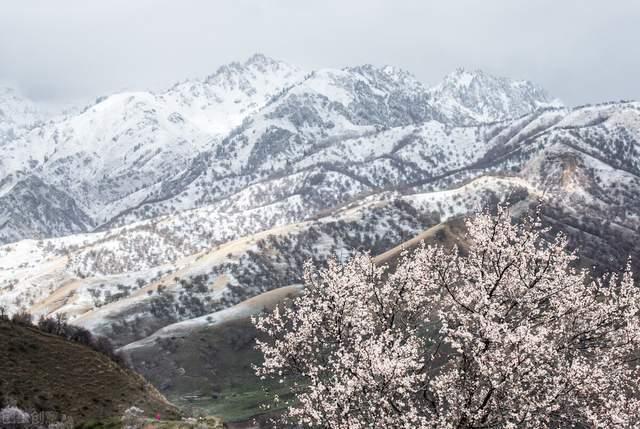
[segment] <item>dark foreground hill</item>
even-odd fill
[[[35,411],[53,411],[72,418],[77,423],[119,416],[129,407],[134,406],[143,409],[148,416],[160,415],[164,420],[178,417],[177,409],[171,404],[152,386],[139,375],[118,365],[106,356],[90,348],[35,329],[6,321],[0,320],[0,402],[13,403],[24,410]]]

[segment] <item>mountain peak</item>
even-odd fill
[[[541,87],[527,80],[515,80],[504,77],[491,74],[481,69],[471,69],[463,67],[458,67],[452,72],[446,75],[437,87],[444,86],[450,86],[467,88],[473,85],[484,86],[528,86],[543,91]]]
[[[34,103],[14,87],[6,85],[0,85],[0,143],[6,140],[14,138],[17,135],[33,127],[36,123],[42,119],[42,114]]]
[[[374,87],[392,92],[399,91],[418,97],[418,98],[425,94],[426,89],[421,82],[417,80],[413,74],[399,67],[388,65],[380,67],[369,64],[359,66],[346,68],[344,70],[350,73],[353,73],[360,76],[366,80]]]
[[[449,119],[455,122],[470,123],[489,122],[518,117],[541,108],[552,107],[562,107],[562,103],[557,100],[553,100],[542,87],[526,80],[513,80],[493,75],[477,69],[472,71],[461,67],[445,76],[441,83],[429,90],[432,101],[445,115]]]
[[[282,61],[277,60],[260,53],[256,53],[243,62],[239,62],[235,61],[221,66],[212,74],[205,79],[207,83],[219,81],[221,79],[232,79],[236,76],[249,73],[253,75],[256,71],[259,73],[283,72],[284,73],[299,71],[297,67],[292,66]]]
[[[284,64],[280,61],[272,58],[265,55],[261,53],[255,53],[244,62],[244,66],[257,65],[275,65]]]
[[[396,80],[407,79],[416,80],[413,74],[399,67],[391,65],[377,66],[370,64],[363,64],[363,65],[352,67],[347,67],[345,70],[368,76],[384,76]]]
[[[445,76],[441,84],[449,84],[468,87],[475,79],[481,79],[485,78],[485,73],[481,70],[477,69],[473,70],[469,70],[463,67],[458,67],[452,72]]]

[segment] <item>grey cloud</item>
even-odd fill
[[[119,90],[160,89],[185,78],[205,76],[222,64],[260,52],[307,68],[336,67],[365,63],[397,65],[410,71],[427,84],[434,84],[456,67],[479,68],[495,74],[535,81],[569,104],[625,99],[640,99],[640,56],[637,51],[640,40],[640,2],[629,0],[596,1],[592,0],[438,0],[330,0],[320,1],[280,0],[180,0],[120,0],[98,1],[74,0],[20,0],[3,3],[0,15],[0,80],[16,82],[24,92],[36,99],[50,102],[89,98]]]

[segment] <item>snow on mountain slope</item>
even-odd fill
[[[180,115],[163,105],[155,95],[148,93],[123,93],[109,97],[89,108],[79,115],[36,129],[7,147],[1,161],[5,172],[35,170],[45,181],[70,193],[83,208],[88,211],[97,222],[103,221],[108,212],[102,213],[103,209],[138,190],[151,186],[163,179],[184,169],[193,155],[204,148],[212,138],[184,119]]]
[[[305,73],[296,68],[260,55],[255,55],[243,64],[235,63],[222,67],[214,74],[203,80],[183,82],[160,94],[137,92],[116,94],[99,100],[79,114],[46,124],[19,138],[12,139],[5,144],[0,162],[0,177],[7,182],[22,173],[35,174],[49,185],[65,191],[97,226],[119,213],[137,205],[165,180],[182,172],[199,153],[214,146],[225,134],[267,103],[270,98],[303,78]],[[41,236],[50,227],[33,231],[7,232],[4,236]],[[10,191],[12,187],[4,186],[4,192]],[[43,225],[54,220],[47,221],[44,213]]]
[[[640,149],[637,137],[640,103],[625,103],[559,111],[541,111],[512,122],[452,129],[435,122],[394,128],[373,135],[338,141],[260,181],[246,183],[236,192],[208,205],[102,232],[41,241],[25,241],[0,247],[0,304],[14,310],[23,306],[37,313],[68,312],[83,324],[124,344],[146,337],[166,325],[219,311],[270,289],[300,282],[302,262],[308,258],[321,262],[331,254],[346,256],[356,249],[368,249],[379,254],[436,223],[481,209],[486,203],[502,198],[530,201],[544,198],[547,219],[579,240],[587,233],[596,247],[589,249],[591,256],[613,251],[624,261],[627,238],[640,231],[640,172],[638,168]],[[387,171],[380,169],[384,160],[392,160]],[[402,176],[409,167],[418,173],[414,176]]]
[[[524,95],[513,89],[509,92],[505,88],[525,86],[525,83],[515,82],[483,75],[483,80],[474,86],[476,98],[470,102],[469,118],[459,121],[439,106],[448,106],[459,94],[440,89],[428,90],[410,74],[402,70],[388,66],[381,69],[367,65],[340,70],[322,70],[312,73],[310,77],[268,105],[242,130],[224,141],[219,152],[222,159],[239,159],[246,171],[262,165],[262,159],[268,154],[269,162],[264,168],[277,168],[284,163],[293,161],[336,141],[361,136],[366,137],[381,130],[423,123],[427,121],[436,120],[448,126],[465,125],[477,122],[493,122],[532,112],[546,105],[542,90],[532,89]],[[485,111],[491,97],[505,99],[508,109],[495,109],[492,116]],[[499,82],[503,87],[498,87],[494,82]],[[231,165],[235,167],[236,163],[230,160]],[[282,156],[286,161],[277,159]]]
[[[525,174],[539,186],[546,174],[534,165],[562,170],[562,161],[553,152],[582,151],[585,157],[634,172],[636,165],[631,139],[637,135],[635,104],[611,105],[575,109],[546,108],[549,99],[535,86],[475,73],[457,72],[435,89],[428,90],[410,74],[393,67],[361,66],[339,70],[325,69],[305,75],[295,67],[257,55],[243,63],[231,63],[204,80],[184,82],[161,94],[131,93],[113,95],[64,120],[51,122],[6,145],[0,166],[5,176],[0,183],[0,240],[11,241],[24,237],[40,238],[99,229],[107,231],[90,249],[86,246],[69,261],[77,275],[115,275],[160,266],[215,245],[273,227],[311,219],[369,195],[389,191],[412,192],[438,192],[487,174]],[[599,125],[603,130],[596,135],[603,141],[594,147],[591,129]],[[471,127],[469,122],[502,120]],[[505,118],[534,110],[512,121]],[[592,190],[580,188],[588,198]],[[620,139],[609,140],[615,131]]]
[[[93,227],[91,218],[79,207],[71,196],[60,189],[46,183],[36,176],[30,175],[17,178],[11,177],[10,191],[0,195],[0,242],[10,242],[19,240],[26,236],[38,239],[85,231]]]
[[[299,223],[291,223],[262,231],[237,233],[238,239],[219,243],[201,243],[202,236],[216,234],[217,224],[202,225],[200,218],[166,219],[163,226],[153,228],[142,225],[137,229],[148,231],[144,236],[129,227],[110,233],[86,234],[37,242],[30,240],[0,247],[0,304],[12,311],[23,306],[37,314],[64,312],[75,318],[75,322],[100,332],[120,338],[139,338],[167,324],[220,310],[267,290],[301,281],[303,261],[309,258],[321,261],[333,254],[348,256],[354,249],[367,248],[379,252],[396,245],[439,220],[430,214],[438,210],[438,204],[420,201],[414,209],[410,202],[419,196],[402,196],[387,193],[373,196],[318,219]],[[479,187],[466,187],[461,193],[466,206],[481,207],[481,201],[492,188],[500,189],[503,179],[488,180]],[[200,236],[184,235],[181,239],[192,242],[188,252],[179,243],[163,240],[166,235],[183,233],[186,228],[204,228]],[[141,331],[122,334],[123,324],[130,330],[136,325]],[[443,219],[455,212],[453,208],[443,215]],[[137,266],[126,266],[134,261],[139,261]],[[455,204],[453,199],[443,204]]]
[[[256,54],[243,63],[234,62],[221,67],[213,74],[203,80],[187,81],[178,83],[160,96],[171,108],[192,122],[200,129],[212,135],[224,135],[241,124],[243,120],[259,110],[274,96],[305,78],[305,72],[294,66],[267,57],[261,54]]]
[[[489,127],[472,128],[468,127],[451,128],[437,121],[430,121],[421,124],[393,128],[371,135],[340,141],[325,147],[296,163],[293,167],[302,169],[317,165],[327,164],[337,169],[343,168],[375,188],[382,189],[410,184],[421,178],[437,176],[465,167],[480,159],[493,145],[486,135],[493,129]]]
[[[377,201],[385,201],[384,186],[365,185],[369,177],[404,193],[417,192],[432,196],[418,201],[432,201],[428,206],[419,206],[422,213],[436,212],[442,217],[469,212],[479,206],[462,202],[449,188],[464,185],[469,179],[494,174],[519,176],[509,181],[509,187],[524,189],[530,194],[544,193],[547,199],[570,203],[573,209],[633,228],[637,228],[640,181],[638,140],[634,139],[640,116],[640,106],[637,102],[578,109],[560,115],[556,112],[541,112],[508,125],[469,127],[447,130],[437,123],[391,129],[366,139],[360,138],[338,143],[310,156],[304,163],[290,165],[290,170],[265,180],[244,186],[236,193],[202,208],[134,224],[103,233],[86,235],[81,239],[52,241],[51,253],[71,254],[66,264],[72,274],[81,277],[121,275],[173,264],[180,259],[241,237],[274,227],[312,219],[321,213],[330,213],[351,200],[356,203],[368,193]],[[381,170],[379,160],[394,159],[392,174]],[[416,165],[417,176],[403,177],[399,172]],[[433,164],[416,162],[415,154],[434,160]],[[495,194],[505,195],[504,186],[495,185]],[[601,118],[596,125],[592,120],[583,121],[586,115]],[[574,126],[566,118],[575,118]],[[415,183],[416,177],[425,179]]]
[[[251,119],[244,129],[225,140],[217,154],[222,162],[228,162],[232,171],[239,173],[247,170],[279,168],[330,142],[374,132],[379,129],[422,122],[429,117],[424,90],[420,84],[405,73],[394,73],[392,69],[379,70],[369,66],[340,70],[325,69],[313,73],[305,80],[277,98]]]
[[[30,100],[20,94],[20,92],[13,88],[0,85],[0,145],[14,139],[36,125],[43,117],[37,106]]]
[[[199,218],[202,225],[213,222],[218,225],[214,240],[230,239],[238,235],[280,224],[300,221],[371,194],[389,190],[410,191],[440,191],[486,174],[520,175],[544,187],[547,172],[534,169],[533,165],[542,163],[550,171],[563,163],[553,154],[574,152],[582,146],[588,146],[580,156],[603,158],[606,165],[617,166],[631,165],[637,161],[632,140],[611,142],[611,147],[628,148],[619,153],[612,150],[606,153],[595,154],[594,126],[582,123],[583,109],[574,110],[560,109],[539,111],[514,121],[474,127],[450,127],[434,121],[413,125],[392,128],[355,137],[331,140],[316,150],[303,152],[300,160],[276,164],[272,168],[235,175],[230,174],[213,158],[204,165],[205,173],[187,183],[187,187],[160,202],[141,206],[140,210],[160,213],[183,212],[174,219]],[[637,104],[617,104],[614,118],[625,118],[624,126],[616,119],[615,129],[604,122],[599,126],[601,139],[617,136],[633,136],[637,127]],[[586,193],[598,199],[609,191],[592,191],[593,185]],[[568,126],[565,118],[575,117],[577,126]],[[183,226],[189,235],[202,236],[198,232]],[[574,143],[566,135],[579,135],[584,132]],[[611,106],[599,106],[602,113],[611,110]],[[195,201],[202,209],[189,210]],[[608,146],[600,142],[596,146],[601,151]],[[549,183],[560,183],[555,179]],[[587,171],[588,176],[596,175]],[[634,201],[627,196],[630,204]]]
[[[496,121],[516,118],[541,108],[555,108],[562,107],[562,103],[558,99],[552,100],[543,89],[528,81],[514,81],[504,78],[492,76],[481,71],[467,71],[463,69],[459,69],[446,76],[440,84],[429,90],[432,104],[448,121],[460,124],[470,124]]]
[[[456,100],[452,94],[441,90],[440,100],[410,74],[394,67],[378,68],[366,65],[341,70],[324,69],[311,73],[307,78],[275,97],[262,109],[250,117],[213,149],[195,160],[188,170],[157,190],[139,207],[124,212],[110,225],[123,225],[145,217],[163,215],[220,201],[255,183],[263,182],[276,175],[287,175],[301,167],[330,170],[362,188],[376,189],[421,180],[452,169],[445,150],[462,160],[478,156],[488,149],[482,139],[471,134],[479,132],[476,128],[465,129],[454,125],[474,123],[480,120],[489,101],[477,101],[483,97],[505,98],[512,109],[523,101],[517,113],[538,109],[546,102],[534,91],[526,97],[510,87],[526,85],[486,76],[475,86],[477,109],[464,118],[439,111],[438,105],[448,105]],[[394,149],[375,159],[358,160],[357,145],[371,150],[370,139],[387,141]],[[514,111],[495,111],[489,121],[504,120]],[[431,151],[416,154],[413,150],[427,139]],[[352,148],[346,153],[334,149],[344,143]],[[470,145],[463,154],[455,147],[463,142]],[[353,196],[347,188],[342,202]],[[328,155],[328,150],[336,152],[336,156]],[[323,163],[322,156],[330,156]]]
[[[166,184],[149,198],[149,203],[123,214],[116,224],[122,225],[147,216],[167,214],[219,201],[238,192],[248,185],[264,180],[276,171],[286,170],[290,164],[327,145],[350,138],[369,135],[390,126],[414,124],[426,119],[427,111],[423,92],[414,92],[422,86],[407,74],[398,72],[390,68],[379,70],[367,66],[356,69],[335,70],[325,69],[310,74],[306,79],[275,97],[261,110],[249,118],[213,149],[196,159],[187,172]],[[412,104],[404,104],[408,100],[413,100]]]

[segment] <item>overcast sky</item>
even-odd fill
[[[336,0],[309,1],[297,0],[13,0],[2,2],[0,14],[0,80],[17,86],[33,99],[54,103],[89,99],[119,90],[146,89],[159,90],[185,78],[207,76],[223,63],[243,59],[257,52],[311,69],[371,63],[377,65],[392,64],[410,71],[426,84],[435,84],[447,73],[460,66],[539,83],[553,95],[572,105],[619,99],[640,99],[640,1],[632,0]]]

